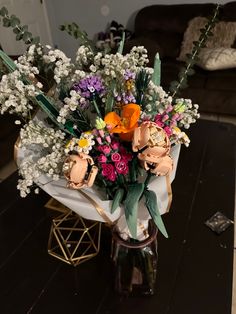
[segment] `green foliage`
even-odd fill
[[[137,235],[137,216],[139,199],[140,199],[143,193],[144,189],[144,184],[142,183],[135,183],[137,184],[132,184],[128,186],[128,190],[127,195],[124,201],[124,208],[127,224],[132,237],[132,238],[136,239]]]
[[[124,189],[120,188],[116,191],[114,198],[113,199],[111,210],[111,213],[113,213],[120,205],[122,201],[124,194]]]
[[[187,57],[186,64],[180,71],[178,75],[179,80],[171,82],[170,87],[170,91],[172,92],[172,96],[173,98],[178,95],[178,94],[182,88],[183,89],[187,87],[187,82],[188,76],[190,76],[194,74],[194,72],[193,68],[192,68],[197,61],[198,59],[198,55],[201,49],[201,48],[205,47],[205,44],[208,38],[213,35],[212,30],[217,22],[217,18],[219,13],[219,9],[220,5],[218,4],[217,4],[212,16],[208,19],[208,21],[203,29],[200,30],[201,33],[199,38],[198,41],[193,42],[193,48],[191,54],[187,54],[186,57]]]
[[[20,19],[14,15],[9,15],[8,10],[4,7],[3,6],[0,10],[0,16],[2,16],[2,25],[5,27],[11,27],[16,35],[16,41],[23,40],[26,45],[33,44],[37,44],[40,42],[40,38],[38,37],[33,37],[32,33],[28,31],[28,26],[26,25],[21,26],[20,23]]]
[[[124,44],[125,40],[125,32],[122,33],[122,38],[119,45],[117,52],[121,54],[123,53]]]
[[[168,235],[165,227],[158,209],[157,202],[157,198],[155,192],[151,191],[146,189],[144,192],[144,195],[146,199],[146,201],[145,203],[150,214],[150,215],[152,218],[157,227],[163,235],[167,238],[168,238]]]
[[[137,104],[142,105],[143,101],[144,95],[148,87],[148,85],[151,79],[151,77],[149,73],[143,69],[137,74],[137,75],[135,83],[137,92],[136,101]]]
[[[108,89],[108,95],[107,100],[105,106],[105,112],[106,114],[112,111],[114,103],[114,91],[116,86],[116,82],[113,78],[113,80],[111,80],[110,85]]]
[[[76,39],[79,39],[82,45],[84,45],[88,47],[93,51],[95,50],[95,47],[93,42],[89,39],[87,34],[86,32],[81,30],[79,26],[76,23],[72,22],[74,23],[60,25],[59,29],[68,33],[68,34]]]

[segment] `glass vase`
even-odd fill
[[[111,255],[113,263],[114,277],[114,285],[116,292],[122,295],[138,296],[143,295],[153,295],[155,291],[155,286],[157,271],[157,262],[158,258],[157,245],[157,229],[152,223],[149,232],[149,237],[143,241],[140,241],[132,239],[126,241],[120,237],[117,231],[113,231],[112,236],[112,250]]]

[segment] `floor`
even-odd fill
[[[202,119],[209,120],[217,121],[222,122],[232,123],[232,124],[236,125],[236,118],[229,117],[225,117],[214,115],[206,115],[202,114],[201,117]],[[0,182],[4,180],[5,179],[17,169],[15,164],[14,161],[12,161],[2,169],[0,169]],[[235,249],[234,259],[234,266],[233,285],[233,295],[232,310],[232,314],[236,314],[236,251]],[[234,247],[235,248],[236,248],[236,238],[235,236]],[[235,200],[235,205],[236,203],[236,198]]]

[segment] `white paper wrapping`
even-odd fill
[[[36,183],[36,184],[52,197],[82,217],[86,219],[104,222],[104,219],[100,215],[92,204],[82,195],[76,190],[71,190],[66,187],[67,183],[66,179],[62,178],[57,181],[52,181],[52,179],[45,175],[41,175]],[[102,200],[98,190],[94,187],[83,189],[83,191],[99,204],[111,221],[114,222],[121,218],[120,223],[123,221],[121,217],[124,215],[123,208],[118,208],[112,215],[110,212],[112,201],[108,200]],[[160,213],[164,214],[168,205],[168,197],[166,181],[166,177],[154,177],[149,184],[149,189],[155,191],[157,196],[159,205]],[[170,181],[172,182],[175,177],[177,164],[180,151],[180,145],[175,145],[171,150],[171,155],[173,159],[174,165],[173,169],[170,175]],[[147,221],[148,213],[146,207],[141,200],[138,215],[138,219]],[[19,148],[17,156],[17,164],[20,165],[24,158],[33,152],[25,150]]]

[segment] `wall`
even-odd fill
[[[155,0],[65,0],[46,0],[46,1],[54,45],[56,45],[61,49],[69,56],[73,56],[78,46],[76,40],[72,38],[64,32],[61,32],[58,28],[58,26],[66,22],[75,22],[79,25],[81,29],[86,31],[91,39],[95,34],[101,31],[105,31],[110,22],[114,20],[122,24],[132,31],[133,27],[133,24],[135,16],[140,9],[145,6],[155,4],[163,4],[196,3],[213,2],[213,1],[199,0]],[[230,1],[224,0],[213,0],[216,2],[221,3],[225,3]]]

